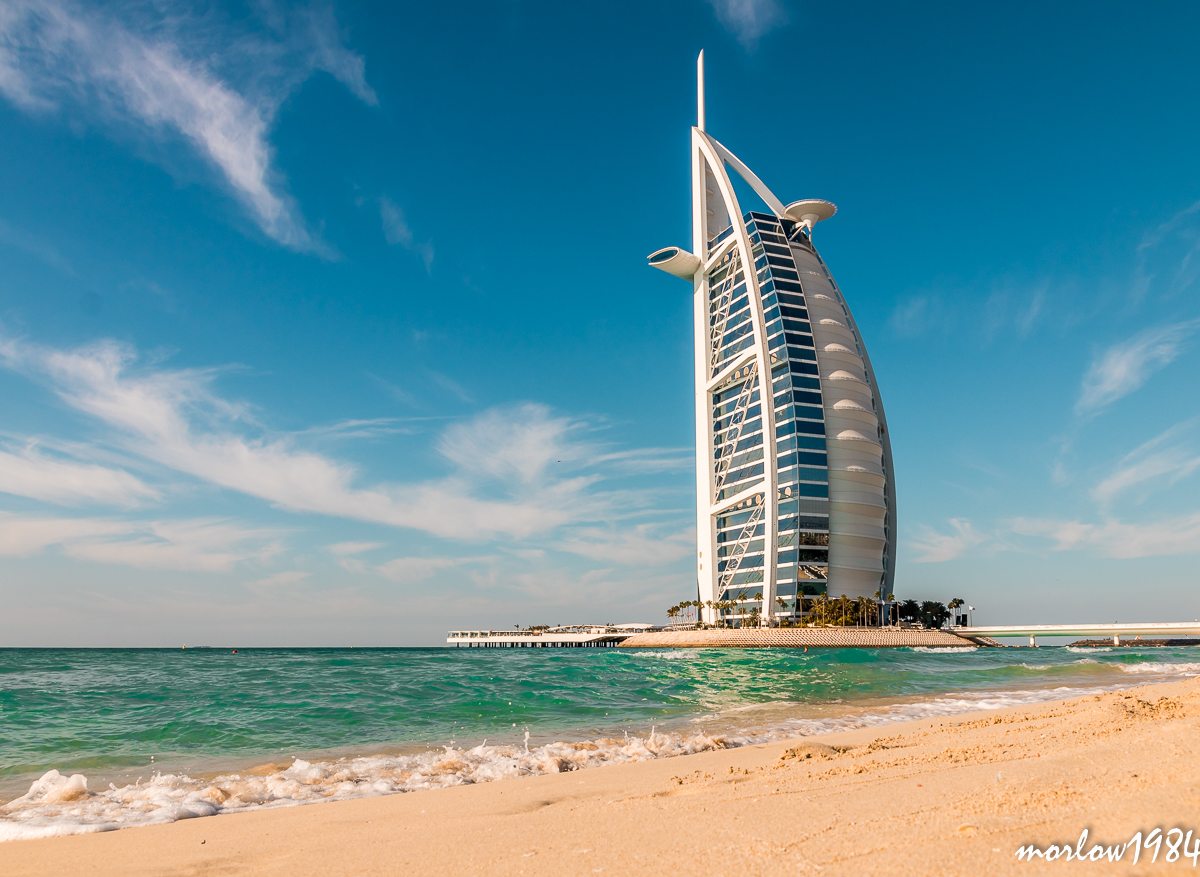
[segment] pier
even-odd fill
[[[1164,637],[1169,638],[1200,637],[1200,621],[1188,622],[1176,622],[1053,624],[998,626],[962,626],[949,628],[954,634],[974,640],[994,639],[1008,637],[1028,637],[1030,647],[1038,647],[1038,637],[1065,636],[1111,639],[1114,646],[1143,637]]]
[[[453,630],[448,633],[446,642],[456,647],[479,648],[597,648],[616,647],[633,635],[659,629],[655,625],[636,623],[613,625],[578,625],[544,628],[504,630]]]

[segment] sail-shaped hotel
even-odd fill
[[[697,437],[697,566],[699,599],[726,607],[704,609],[705,621],[714,622],[718,611],[735,623],[789,619],[798,615],[797,596],[887,597],[891,594],[895,563],[896,503],[890,443],[879,390],[863,340],[841,292],[812,242],[814,224],[834,216],[836,206],[824,200],[800,200],[785,206],[744,163],[705,130],[703,52],[698,60],[698,120],[691,137],[693,195],[691,251],[669,246],[650,255],[648,264],[693,284]],[[765,207],[744,213],[729,172],[739,176]]]

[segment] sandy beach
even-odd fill
[[[1130,871],[1132,850],[1121,864],[1017,861],[1014,851],[1023,844],[1075,843],[1085,826],[1097,843],[1119,843],[1155,827],[1200,828],[1200,680],[1187,680],[1040,705],[575,772],[408,794],[187,820],[168,825],[0,845],[0,874],[84,873],[101,875],[556,874],[1020,874],[1063,870]],[[1145,855],[1137,873],[1166,868],[1148,866]],[[1186,858],[1172,868],[1192,869]]]

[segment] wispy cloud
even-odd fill
[[[1103,557],[1118,559],[1132,559],[1162,556],[1200,555],[1200,512],[1161,520],[1135,523],[1115,520],[1094,523],[1077,520],[1018,518],[1009,522],[1009,526],[1014,534],[1050,541],[1053,551],[1084,550]]]
[[[930,330],[931,324],[937,320],[936,310],[939,304],[929,295],[919,295],[907,299],[897,304],[889,318],[889,325],[897,335],[908,338],[921,336]]]
[[[326,550],[334,556],[339,567],[347,572],[357,575],[368,574],[372,571],[367,559],[362,556],[378,550],[384,547],[384,543],[367,541],[346,541],[327,545]]]
[[[527,403],[511,409],[492,410],[468,422],[456,423],[446,428],[438,443],[438,451],[468,475],[502,482],[511,479],[527,484],[541,483],[551,475],[551,468],[566,463],[570,466],[589,456],[595,450],[581,435],[587,427],[580,421],[553,417],[544,405]],[[516,423],[523,426],[514,431]]]
[[[402,209],[389,198],[382,196],[379,200],[380,217],[385,239],[390,245],[397,245],[417,255],[421,260],[427,273],[431,271],[434,258],[434,249],[431,242],[417,240]]]
[[[1185,440],[1193,431],[1197,421],[1193,419],[1177,425],[1139,446],[1120,460],[1108,475],[1092,489],[1091,496],[1103,507],[1108,507],[1121,495],[1140,488],[1145,493],[1154,483],[1173,485],[1200,470],[1200,455],[1193,444]]]
[[[87,505],[107,505],[129,508],[160,498],[159,492],[128,472],[104,466],[47,456],[42,453],[34,441],[24,447],[5,450],[0,443],[0,492],[66,506]]]
[[[745,48],[752,49],[764,35],[774,29],[787,23],[788,18],[785,10],[778,0],[710,0],[710,3],[722,25],[732,32]]]
[[[119,538],[70,542],[64,546],[65,553],[79,559],[150,569],[214,572],[227,572],[239,564],[248,561],[267,562],[281,550],[276,531],[242,527],[223,520],[202,519],[179,521],[152,521],[123,534]]]
[[[288,570],[275,573],[249,582],[247,586],[252,589],[267,590],[295,585],[311,577],[311,572],[300,570]]]
[[[402,484],[366,483],[352,464],[299,446],[294,435],[274,435],[255,424],[245,405],[222,398],[213,390],[214,370],[159,368],[141,363],[133,348],[108,341],[73,350],[61,350],[0,338],[0,364],[48,383],[64,402],[112,429],[114,442],[125,452],[229,490],[254,496],[281,508],[408,528],[438,536],[475,540],[543,534],[571,524],[629,516],[647,505],[646,498],[604,483],[621,475],[619,467],[598,465],[592,457],[612,450],[593,440],[587,422],[553,413],[543,405],[527,404],[489,410],[470,420],[453,423],[440,436],[436,448],[450,470],[444,477]]]
[[[8,246],[32,256],[47,265],[67,275],[76,276],[76,272],[55,246],[24,229],[18,228],[0,218],[0,245]],[[3,68],[0,66],[0,93],[4,93]],[[3,33],[3,19],[4,11],[0,8],[0,37]],[[0,48],[0,57],[2,57],[2,48]]]
[[[27,556],[39,553],[50,547],[100,537],[116,536],[129,532],[129,525],[120,521],[88,518],[23,517],[0,511],[0,556],[11,557]]]
[[[368,440],[413,433],[415,428],[395,418],[371,418],[369,419],[350,419],[328,424],[311,427],[295,431],[292,435],[332,440]],[[419,418],[407,418],[406,422],[410,423]]]
[[[1044,279],[1036,282],[1010,282],[992,292],[984,306],[984,326],[985,336],[991,339],[1010,332],[1023,339],[1029,336],[1040,323],[1051,288],[1051,283]]]
[[[0,512],[0,556],[29,556],[55,546],[68,556],[87,561],[147,569],[210,572],[226,572],[247,561],[266,562],[280,551],[279,531],[246,527],[218,519],[127,521],[109,519],[26,516]]]
[[[559,549],[591,560],[610,565],[653,567],[676,562],[692,555],[695,549],[695,534],[693,528],[666,531],[659,525],[641,524],[633,527],[596,527],[580,528],[555,545]]]
[[[363,100],[373,104],[376,98],[364,79],[362,59],[341,45],[336,24],[325,6],[272,15],[273,37],[251,36],[230,22],[218,22],[214,14],[191,16],[176,10],[167,16],[155,7],[128,6],[104,9],[63,0],[13,0],[0,8],[0,93],[23,110],[94,120],[127,136],[180,139],[215,168],[264,233],[285,246],[305,251],[326,251],[324,245],[311,235],[274,166],[269,131],[278,108],[295,87],[316,70],[328,71]]]
[[[332,544],[326,547],[328,551],[338,557],[352,556],[361,554],[376,550],[383,547],[383,543],[366,541],[347,541]]]
[[[1143,386],[1152,375],[1174,361],[1180,354],[1187,339],[1200,324],[1200,320],[1190,320],[1148,329],[1113,345],[1096,356],[1084,377],[1076,409],[1079,414],[1094,414]]]
[[[441,395],[453,397],[460,402],[470,405],[475,403],[475,399],[469,390],[456,380],[444,373],[431,368],[427,368],[423,371],[435,388],[441,391]]]
[[[1200,200],[1184,208],[1144,235],[1138,246],[1138,279],[1143,288],[1147,289],[1152,285],[1156,286],[1163,297],[1168,299],[1193,290],[1200,278]]]
[[[978,532],[969,520],[958,518],[952,518],[948,520],[949,532],[941,532],[928,526],[923,526],[918,529],[917,534],[910,542],[910,546],[916,553],[914,561],[920,563],[939,563],[946,562],[959,558],[971,550],[980,546],[986,541],[986,537]]]
[[[477,562],[476,558],[453,556],[440,556],[432,557],[410,556],[395,558],[375,567],[374,571],[395,583],[407,585],[427,582],[438,573],[471,565]]]

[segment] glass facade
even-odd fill
[[[730,247],[708,273],[709,300],[710,378],[728,375],[710,394],[714,441],[713,462],[714,504],[720,504],[745,492],[751,494],[716,517],[716,600],[737,602],[724,613],[735,618],[769,611],[762,606],[767,547],[764,497],[753,489],[763,481],[767,440],[774,442],[776,471],[774,590],[777,599],[773,614],[792,612],[798,587],[805,597],[825,593],[829,566],[829,502],[825,423],[816,349],[803,289],[789,240],[796,232],[794,222],[754,211],[743,217],[749,240],[764,322],[774,434],[765,436],[757,362],[738,363],[754,346],[750,293],[736,247]],[[731,226],[710,240],[710,249],[717,249],[732,231]]]

